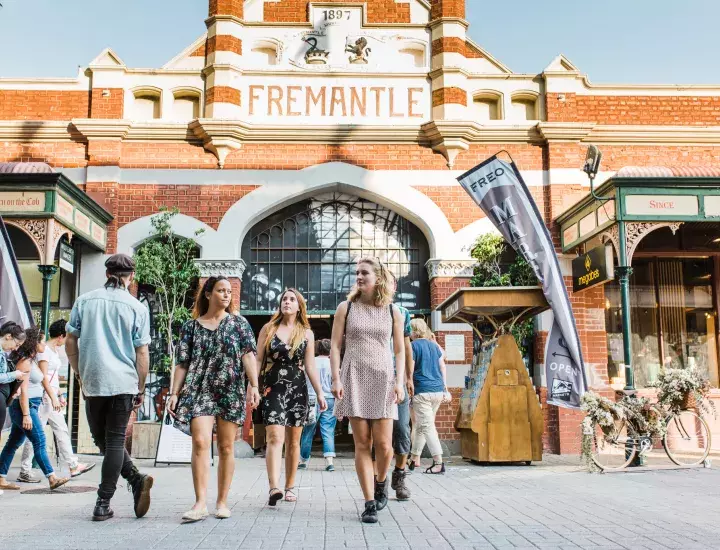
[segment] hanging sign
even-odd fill
[[[60,244],[59,257],[59,267],[70,273],[74,273],[75,254],[75,250],[67,243],[61,240]]]
[[[578,293],[613,280],[614,276],[614,265],[612,247],[605,245],[601,245],[594,248],[572,260],[573,293]]]

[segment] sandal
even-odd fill
[[[297,500],[297,495],[293,492],[295,488],[296,487],[285,488],[285,501],[292,502],[296,502]]]
[[[70,478],[56,478],[55,482],[50,483],[50,490],[53,491],[61,487],[70,481]]]
[[[283,498],[283,496],[282,491],[281,491],[277,488],[271,488],[270,490],[270,494],[268,504],[270,506],[276,506],[277,502]]]
[[[436,463],[433,459],[433,461],[432,465],[428,468],[426,469],[424,473],[427,474],[440,475],[445,474],[446,471],[444,462],[440,463]],[[434,471],[433,468],[437,466],[441,466],[441,469],[438,471]]]

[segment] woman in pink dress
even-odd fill
[[[404,365],[403,314],[392,303],[393,290],[392,275],[378,259],[364,258],[357,263],[356,284],[348,296],[348,300],[338,306],[333,325],[330,356],[333,384],[332,391],[336,398],[335,415],[339,418],[348,417],[354,436],[356,470],[365,500],[365,508],[361,518],[364,523],[378,522],[377,512],[388,504],[387,473],[392,457],[392,440],[393,420],[397,418],[397,404],[404,399],[404,369],[398,369],[396,374],[394,364]],[[371,449],[374,443],[378,475],[374,478]],[[341,358],[344,343],[344,354]]]

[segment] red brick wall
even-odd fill
[[[468,58],[483,58],[484,56],[479,49],[463,39],[458,37],[443,37],[437,39],[432,42],[432,55],[436,55],[442,53],[458,53]]]
[[[98,88],[92,88],[92,99],[90,109],[90,118],[103,119],[119,119],[123,118],[124,100],[124,90],[119,88],[112,88],[108,89]],[[107,97],[102,96],[105,89],[110,93]]]
[[[416,189],[426,195],[438,205],[449,221],[453,231],[457,231],[479,219],[486,216],[464,190],[459,185],[450,187],[444,186],[424,186],[416,187]]]
[[[239,55],[242,55],[242,41],[237,37],[230,35],[215,35],[207,39],[207,55],[216,51],[228,51],[233,52]]]
[[[242,19],[243,15],[243,10],[244,0],[209,0],[209,16],[211,17],[217,15],[233,15]]]
[[[37,142],[33,143],[3,142],[0,148],[0,162],[45,162],[55,167],[72,168],[83,167],[87,165],[85,144],[73,142]]]
[[[309,21],[309,13],[308,6],[311,0],[281,0],[277,2],[265,3],[263,21],[268,22],[291,22],[300,23]],[[410,4],[398,4],[393,0],[365,0],[368,23],[410,23]],[[348,4],[347,0],[324,0],[322,4]]]
[[[98,141],[93,140],[89,142],[87,151],[88,157],[88,164],[92,166],[117,166],[120,162],[122,141],[118,140]]]
[[[69,120],[73,118],[87,118],[89,114],[89,93],[85,91],[28,90],[0,90],[0,120]]]
[[[191,53],[190,57],[205,57],[206,53],[206,44],[203,44],[200,46],[195,50]]]
[[[453,426],[455,422],[460,403],[460,399],[462,392],[462,388],[450,388],[449,390],[452,395],[452,399],[451,403],[442,403],[436,415],[436,426],[440,439],[445,441],[452,440],[460,440],[460,435]]]
[[[206,104],[211,104],[216,102],[221,103],[228,103],[236,105],[241,105],[241,94],[240,90],[226,86],[216,86],[207,89],[206,94]]]
[[[465,18],[465,0],[431,0],[431,19],[435,20],[444,17],[448,17]]]
[[[247,194],[259,186],[225,185],[157,185],[135,184],[120,184],[118,188],[118,206],[117,221],[119,228],[136,219],[156,213],[163,206],[171,208],[176,207],[181,213],[195,218],[217,229],[222,218],[230,207]]]
[[[454,292],[461,288],[469,286],[469,279],[465,277],[450,278],[444,277],[435,277],[430,282],[430,288],[431,308],[433,309],[438,306]]]
[[[451,87],[437,89],[432,92],[432,103],[433,107],[448,104],[456,104],[467,105],[467,93],[464,89],[452,87]]]
[[[485,56],[477,47],[473,45],[469,42],[465,42],[465,58],[484,58]]]
[[[446,359],[446,363],[450,365],[456,364],[459,365],[466,365],[472,363],[473,353],[473,332],[462,332],[461,334],[465,336],[464,343],[464,357],[462,360],[452,361]],[[435,334],[438,344],[444,349],[446,348],[445,339],[448,334],[458,334],[458,332],[446,331],[436,331]],[[461,286],[469,286],[469,280],[465,278],[465,283]]]
[[[546,102],[548,121],[581,122],[593,122],[601,124],[627,125],[672,125],[713,126],[720,125],[720,96],[612,96],[564,94],[564,101],[560,101],[558,93],[547,94]]]

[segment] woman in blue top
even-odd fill
[[[420,465],[419,458],[427,442],[434,463],[424,471],[429,474],[445,474],[445,467],[442,457],[442,449],[435,424],[435,417],[441,404],[449,400],[446,381],[446,368],[443,356],[443,351],[437,343],[429,339],[431,333],[426,323],[421,319],[413,319],[411,323],[411,331],[412,349],[414,361],[414,395],[412,400],[413,422],[413,432],[411,454],[409,467],[411,470]]]

